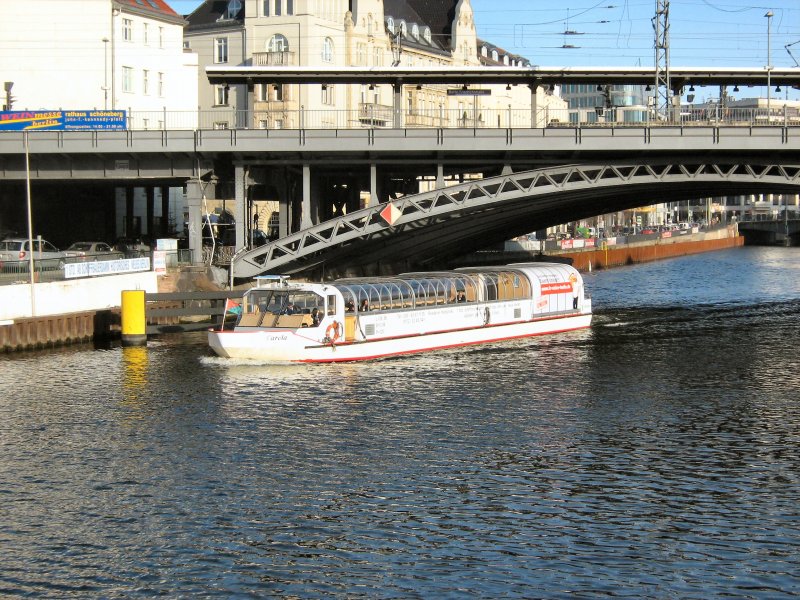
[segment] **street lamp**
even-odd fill
[[[771,20],[773,16],[773,12],[770,9],[764,16],[766,17],[768,22],[767,53],[767,63],[766,67],[767,73],[767,107],[768,111],[767,122],[769,125],[771,121],[771,68],[772,70],[771,61]]]
[[[104,95],[104,110],[108,110],[108,48],[109,38],[105,37],[101,39],[104,44],[104,83],[103,87]]]

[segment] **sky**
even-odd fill
[[[653,67],[655,58],[653,20],[658,0],[561,0],[472,0],[479,37],[544,67],[575,66],[632,66]],[[777,68],[800,67],[800,0],[768,0],[766,4],[743,0],[669,0],[670,65],[674,67],[743,67],[764,68],[768,63]],[[187,14],[200,4],[200,0],[166,0],[178,13]],[[800,92],[791,89],[788,98],[800,99]],[[759,96],[756,88],[739,97]],[[765,16],[769,10],[774,14],[771,18]]]

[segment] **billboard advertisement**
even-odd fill
[[[0,131],[49,130],[126,130],[126,110],[38,110],[36,111],[0,111]]]

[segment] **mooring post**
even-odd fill
[[[147,341],[146,328],[145,303],[145,290],[126,290],[121,292],[121,340],[123,346],[137,346],[146,345]]]

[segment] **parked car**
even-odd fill
[[[90,260],[110,260],[116,258],[122,258],[123,254],[119,251],[115,251],[110,245],[104,242],[92,241],[87,241],[83,242],[75,242],[64,250],[64,254],[69,258],[85,261]]]
[[[30,256],[30,241],[26,238],[8,238],[0,242],[0,263],[3,271],[24,272],[28,271]],[[57,269],[63,269],[66,257],[64,253],[48,241],[38,238],[33,240],[33,249],[34,269],[48,270]]]
[[[122,252],[127,257],[140,257],[150,253],[150,248],[141,238],[135,237],[121,237],[116,240],[114,247],[118,252]]]

